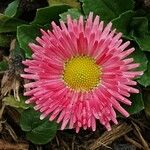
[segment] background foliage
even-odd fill
[[[75,20],[82,14],[86,20],[88,15],[91,11],[94,12],[94,15],[99,15],[101,19],[106,23],[111,21],[113,24],[113,28],[117,28],[117,32],[122,32],[124,40],[130,40],[132,44],[136,49],[132,55],[135,61],[141,64],[138,70],[145,71],[142,77],[136,79],[139,84],[138,86],[141,92],[139,95],[132,95],[131,97],[133,104],[130,108],[127,108],[130,114],[136,114],[145,108],[145,111],[148,117],[150,114],[150,101],[147,94],[142,91],[148,89],[150,85],[150,23],[150,11],[145,9],[139,9],[135,4],[135,0],[82,0],[78,1],[74,0],[70,1],[71,0],[48,0],[46,6],[37,9],[37,10],[33,17],[27,18],[23,16],[23,11],[22,4],[21,0],[15,0],[11,1],[2,13],[0,13],[0,47],[6,49],[8,48],[12,40],[12,39],[16,39],[19,47],[15,46],[13,50],[15,51],[19,49],[19,51],[12,56],[16,58],[17,55],[21,55],[22,59],[31,58],[32,53],[28,45],[31,42],[35,42],[35,37],[40,36],[40,28],[44,28],[45,30],[51,28],[50,22],[55,21],[58,25],[60,20],[66,21],[66,17],[69,13]],[[30,108],[24,104],[24,98],[21,92],[21,101],[19,102],[12,96],[3,97],[3,101],[5,104],[15,108],[21,114],[20,125],[22,130],[25,131],[27,138],[32,142],[38,144],[44,144],[50,141],[55,135],[57,131],[57,124],[53,122],[48,121],[47,119],[43,120],[39,120],[39,115],[30,105]],[[4,59],[2,59],[0,63],[0,71],[4,71],[9,70],[10,66],[9,62]],[[29,3],[36,3],[36,0],[33,0]]]

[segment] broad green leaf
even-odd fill
[[[56,22],[59,18],[59,14],[60,14],[66,11],[71,7],[67,5],[54,5],[50,7],[41,8],[37,10],[36,16],[33,22],[30,23],[33,25],[44,25],[49,23],[50,24],[51,22],[56,20]]]
[[[80,2],[79,4],[78,0],[48,0],[49,5],[52,6],[50,5],[61,4],[66,4],[70,6],[75,8],[79,8],[80,6]]]
[[[52,122],[51,122],[48,120],[44,121],[43,122],[41,125],[39,125],[33,129],[32,130],[32,131],[27,133],[27,137],[32,143],[39,144],[46,144],[52,140],[55,136],[57,131],[57,128],[56,123]]]
[[[138,82],[139,83],[145,87],[150,86],[150,62],[148,62],[148,63],[147,67],[148,65],[147,69],[141,77],[142,78],[140,78],[137,80]]]
[[[9,47],[11,38],[9,38],[11,37],[6,34],[0,34],[0,47]]]
[[[26,131],[27,138],[33,143],[38,144],[45,144],[52,140],[54,137],[57,131],[57,124],[53,122],[51,122],[47,119],[42,120],[38,119],[40,118],[40,114],[34,110],[32,109],[28,109],[23,112],[21,116],[20,125],[23,131]]]
[[[144,51],[150,51],[150,33],[145,34],[145,36],[143,37],[136,37],[136,36],[133,32],[133,36],[135,40],[143,52]]]
[[[36,112],[33,108],[29,108],[31,109],[28,109],[22,112],[24,113],[21,114],[20,125],[23,131],[29,131],[29,132],[33,129],[33,125],[35,128],[37,123],[38,124],[42,123],[40,119],[39,120],[40,116],[39,112]]]
[[[135,47],[135,51],[128,57],[130,57],[134,58],[134,62],[139,63],[140,63],[140,65],[136,70],[140,71],[144,71],[147,70],[147,66],[148,62],[147,58],[144,52],[142,51],[137,47]]]
[[[148,33],[148,19],[145,17],[134,17],[134,18],[131,24],[133,31],[131,33],[132,36],[137,43],[143,52],[144,51],[150,51],[150,33]]]
[[[25,22],[21,20],[14,18],[12,18],[0,13],[0,33],[13,32],[15,32],[17,30],[17,26],[19,26],[23,24],[25,24]]]
[[[5,10],[4,13],[6,16],[13,17],[16,15],[18,7],[20,0],[15,0],[9,4]]]
[[[123,33],[123,37],[130,39],[134,39],[129,35],[131,29],[130,26],[130,24],[134,15],[134,11],[131,10],[127,11],[119,15],[120,16],[112,20],[113,26],[114,27],[116,28],[118,32],[122,32]]]
[[[134,12],[136,13],[135,16],[138,17],[144,17],[145,19],[145,16],[148,20],[149,23],[150,21],[150,12],[145,9],[140,8],[142,9],[138,9]],[[148,25],[148,26],[150,30],[150,22]]]
[[[77,19],[81,16],[79,15],[82,15],[80,11],[78,9],[74,8],[72,9],[68,9],[68,11],[63,13],[59,15],[61,19],[59,19],[66,22],[67,16],[68,15],[69,15],[73,18],[71,19]]]
[[[121,14],[124,12],[128,11],[129,10],[133,10],[134,6],[134,1],[132,0],[79,0],[83,3],[82,5],[84,13],[87,15],[90,13],[88,12],[94,12],[95,15],[99,15],[101,18],[101,20],[103,20],[107,22],[111,21],[112,19],[116,18]]]
[[[138,17],[142,17],[146,15],[146,11],[141,8],[142,9],[136,9],[135,12],[135,16]]]
[[[138,37],[142,37],[141,38],[145,36],[146,33],[147,35],[148,31],[148,19],[145,17],[133,17],[133,19],[131,23],[131,27],[134,33],[134,36]]]
[[[144,109],[144,104],[143,100],[142,95],[141,93],[137,94],[133,94],[130,98],[130,99],[132,103],[132,105],[128,107],[127,108],[126,110],[131,114],[135,114],[139,112]]]
[[[8,62],[4,60],[0,62],[0,71],[4,71],[8,69]]]
[[[50,22],[52,22],[54,20],[58,20],[59,18],[59,14],[64,12],[68,10],[68,8],[71,8],[67,5],[56,5],[54,6],[43,8],[41,8],[37,10],[36,16],[33,22],[32,21],[30,25],[23,25],[18,27],[17,30],[17,38],[19,42],[20,47],[24,50],[26,59],[27,58],[31,58],[31,54],[32,54],[31,50],[28,45],[30,42],[34,42],[36,37],[40,35],[39,30],[40,32],[40,28],[45,28],[48,23],[50,27]]]
[[[137,47],[135,47],[135,51],[129,56],[133,58],[134,58],[134,62],[141,64],[140,65],[138,68],[135,69],[138,71],[146,71],[148,66],[148,60],[144,52],[142,51]],[[142,85],[146,84],[139,81],[143,80],[142,79],[144,75],[137,77],[137,79],[136,79],[138,83],[140,83]]]
[[[20,101],[18,101],[12,96],[7,96],[9,97],[5,97],[3,100],[4,103],[6,103],[4,104],[15,108],[24,109],[28,109],[29,107],[29,105],[25,104],[25,98],[22,96],[20,96]]]
[[[30,42],[35,42],[35,38],[40,34],[39,31],[40,30],[39,27],[31,25],[21,25],[23,26],[19,26],[17,29],[17,38],[21,49],[22,48],[24,51],[26,59],[27,58],[31,58],[31,54],[32,54],[31,50],[28,45]]]

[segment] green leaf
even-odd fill
[[[22,48],[24,51],[26,59],[27,58],[31,58],[31,54],[32,54],[31,50],[28,45],[30,42],[35,42],[35,38],[40,34],[39,31],[39,27],[31,25],[21,25],[23,26],[19,26],[17,29],[17,38],[21,49]]]
[[[23,131],[29,131],[29,132],[39,124],[41,123],[42,125],[42,121],[38,118],[40,118],[40,113],[36,111],[32,108],[31,108],[29,109],[28,109],[24,111],[23,112],[21,116],[20,123],[20,125]]]
[[[90,13],[88,12],[94,12],[94,14],[98,15],[102,18],[100,19],[103,20],[107,22],[111,21],[113,19],[118,17],[119,15],[128,10],[133,10],[134,6],[134,1],[132,0],[79,0],[84,3],[82,4],[84,5],[82,5],[84,13],[87,15]]]
[[[71,7],[67,5],[54,5],[50,7],[41,8],[37,10],[36,16],[33,22],[30,23],[33,25],[42,25],[42,26],[49,23],[49,25],[52,21],[60,19],[59,18],[59,14],[60,14],[66,11]]]
[[[132,22],[131,25],[133,29],[133,31],[131,33],[132,36],[137,43],[143,52],[144,51],[150,51],[150,43],[149,45],[150,39],[150,33],[148,33],[148,19],[145,17],[134,17]]]
[[[11,37],[5,34],[0,34],[0,47],[9,47],[11,38],[9,38]]]
[[[50,5],[61,4],[66,4],[70,6],[75,8],[79,8],[80,6],[80,2],[79,4],[78,0],[48,0],[49,5],[52,6]]]
[[[27,58],[31,58],[31,54],[32,54],[31,50],[28,45],[31,42],[35,42],[35,38],[40,35],[40,31],[39,33],[41,27],[43,28],[47,27],[47,25],[48,23],[50,27],[50,22],[52,22],[54,20],[58,20],[59,18],[59,14],[64,12],[68,10],[68,8],[71,8],[67,5],[55,5],[55,6],[43,8],[38,9],[36,15],[36,16],[33,22],[32,21],[30,25],[23,25],[18,27],[17,30],[17,38],[19,42],[20,47],[24,50],[25,56]]]
[[[131,29],[130,28],[130,24],[134,15],[134,11],[131,10],[127,11],[119,15],[120,16],[112,20],[113,26],[114,27],[116,28],[118,32],[122,32],[123,33],[123,37],[130,39],[134,39],[129,35]]]
[[[60,20],[64,21],[65,22],[66,22],[67,16],[68,15],[69,15],[73,18],[71,19],[77,19],[81,16],[79,15],[82,15],[80,11],[78,9],[74,8],[72,9],[68,9],[68,11],[63,13],[59,15],[61,18]]]
[[[143,37],[136,37],[135,33],[133,33],[133,36],[135,40],[143,52],[144,51],[150,51],[150,33],[145,34],[145,36]]]
[[[139,94],[135,94],[131,95],[130,99],[132,103],[131,106],[125,106],[126,110],[131,114],[129,115],[133,114],[136,114],[140,112],[140,111],[144,109],[144,104],[143,100],[142,95],[140,92]]]
[[[51,122],[47,119],[42,120],[38,119],[40,118],[40,114],[32,109],[28,109],[23,112],[21,116],[20,125],[23,131],[26,131],[27,138],[33,143],[38,144],[45,144],[52,140],[54,137],[57,131],[57,124],[53,122]]]
[[[29,105],[25,104],[25,97],[21,96],[20,97],[20,101],[18,101],[12,96],[7,96],[9,97],[5,97],[3,100],[4,103],[6,103],[4,104],[15,108],[28,109],[29,107]]]
[[[139,71],[143,71],[147,70],[147,66],[148,62],[147,58],[144,52],[142,51],[137,47],[135,47],[135,51],[129,56],[133,58],[134,58],[134,62],[138,63],[141,65],[135,70]]]
[[[15,0],[9,4],[5,10],[4,13],[6,16],[13,17],[16,15],[18,8],[18,7],[20,0]]]
[[[148,65],[147,69],[141,77],[142,78],[140,78],[137,80],[138,82],[139,83],[145,87],[150,86],[150,62],[149,60],[147,67]]]
[[[32,129],[32,131],[27,133],[27,137],[32,143],[39,144],[45,144],[51,141],[55,136],[57,131],[57,127],[55,123],[53,122],[51,122],[47,120],[48,121],[43,122],[42,125],[37,126],[36,128]]]
[[[148,19],[145,17],[133,17],[133,19],[131,23],[131,27],[134,33],[134,36],[139,37],[144,37],[146,33],[147,35],[148,31]]]
[[[148,64],[148,60],[144,52],[139,49],[141,48],[135,47],[135,51],[129,56],[133,58],[134,58],[134,62],[138,63],[141,65],[139,67],[134,70],[140,71],[144,71],[143,72],[147,70]],[[137,77],[137,79],[136,79],[138,83],[140,83],[142,85],[146,84],[142,82],[141,81],[144,75]]]
[[[8,62],[4,60],[0,62],[0,71],[4,71],[8,69]]]
[[[25,24],[25,22],[21,20],[14,18],[12,18],[0,13],[0,33],[13,32],[15,32],[17,30],[17,26],[19,26],[23,24]]]
[[[145,10],[141,8],[137,9],[135,11],[135,16],[138,17],[142,17],[147,15],[145,14],[147,14]]]

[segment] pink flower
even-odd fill
[[[139,66],[139,64],[133,62],[133,58],[125,58],[134,51],[134,48],[129,48],[130,41],[124,43],[121,38],[122,34],[120,33],[116,33],[116,30],[111,30],[112,24],[111,22],[105,26],[98,16],[93,19],[93,13],[90,13],[85,23],[82,16],[80,16],[79,20],[72,20],[70,16],[67,17],[67,26],[62,20],[60,23],[60,27],[53,22],[52,23],[53,31],[45,31],[41,30],[42,34],[42,37],[36,37],[37,44],[30,43],[29,45],[33,52],[32,60],[23,61],[23,64],[28,67],[23,70],[27,73],[20,75],[24,78],[32,80],[23,86],[27,89],[24,95],[30,97],[25,103],[34,103],[35,107],[35,110],[39,110],[41,114],[40,118],[42,119],[48,116],[50,121],[55,119],[59,124],[61,121],[61,127],[62,131],[67,125],[70,129],[75,127],[77,133],[82,126],[84,130],[91,127],[94,132],[96,129],[96,119],[109,130],[111,130],[110,122],[117,124],[115,109],[127,118],[130,114],[120,106],[120,102],[131,106],[131,101],[127,98],[130,97],[130,93],[139,93],[138,89],[131,87],[137,84],[133,79],[137,76],[142,74],[143,72],[132,70]]]

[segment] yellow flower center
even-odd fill
[[[63,78],[67,86],[74,90],[81,91],[87,91],[91,90],[95,87],[97,87],[100,82],[101,70],[100,66],[98,66],[93,58],[86,56],[78,56],[71,59],[65,63]]]

